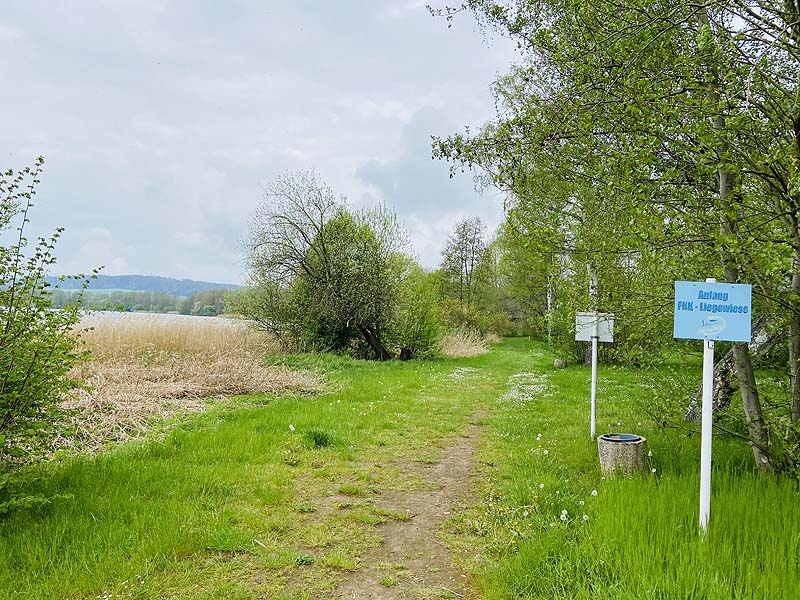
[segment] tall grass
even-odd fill
[[[265,332],[253,329],[244,321],[223,318],[133,313],[95,313],[85,316],[76,328],[82,339],[96,359],[116,358],[122,355],[155,353],[160,352],[183,353],[202,355],[217,353],[250,353],[265,354],[279,351],[279,344],[273,336]]]
[[[444,336],[439,343],[439,348],[442,355],[446,357],[455,358],[465,358],[478,356],[489,352],[489,342],[486,338],[476,331],[462,327]]]
[[[63,407],[71,410],[65,433],[54,440],[52,449],[78,448],[84,451],[96,451],[110,441],[122,441],[145,434],[155,419],[165,420],[180,413],[204,411],[209,405],[209,399],[256,392],[311,391],[320,389],[320,380],[310,374],[264,364],[264,353],[278,351],[277,341],[268,334],[254,330],[242,321],[207,317],[126,313],[91,313],[80,322],[76,331],[92,359],[73,370],[73,375],[88,386],[74,397],[64,402]]]

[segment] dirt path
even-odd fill
[[[365,567],[355,572],[336,589],[333,597],[345,600],[369,600],[469,598],[476,597],[465,576],[455,568],[450,550],[437,534],[441,525],[467,496],[475,452],[481,431],[478,425],[471,424],[444,452],[440,460],[433,464],[415,463],[405,469],[409,476],[418,477],[423,483],[423,490],[407,492],[386,492],[379,503],[395,511],[407,511],[413,516],[407,521],[391,521],[379,527],[384,542],[364,557]]]

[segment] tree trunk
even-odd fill
[[[724,357],[716,362],[714,370],[714,391],[712,403],[713,412],[724,410],[729,406],[732,396],[739,388],[739,384],[735,374],[734,353],[732,348],[726,353]],[[756,364],[769,353],[776,343],[782,339],[783,331],[767,329],[767,317],[761,316],[753,326],[753,338],[749,346],[753,363]],[[690,401],[685,413],[684,420],[688,422],[698,422],[700,418],[700,404],[702,396],[702,384],[690,395]]]
[[[791,298],[792,310],[789,325],[789,369],[791,393],[790,416],[792,424],[797,425],[800,420],[800,250],[795,250],[795,256],[792,277],[792,291]]]
[[[763,471],[771,471],[773,467],[770,450],[768,430],[764,421],[752,364],[747,343],[736,342],[733,347],[735,370],[739,385],[754,456],[758,468]],[[730,283],[738,283],[738,269],[725,243],[719,248],[725,280]],[[727,205],[733,190],[733,174],[724,166],[719,169],[720,197],[722,208]],[[736,227],[723,208],[720,217],[720,231],[724,237],[735,235]],[[715,120],[715,125],[721,120],[724,128],[724,117],[718,116]]]
[[[720,234],[722,238],[719,250],[725,281],[729,283],[737,283],[739,279],[738,267],[726,239],[736,238],[737,226],[730,212],[731,208],[738,200],[735,193],[736,173],[728,157],[730,153],[727,128],[726,115],[721,106],[719,91],[725,84],[719,74],[718,67],[712,52],[708,56],[707,73],[710,77],[706,81],[706,94],[716,113],[710,120],[715,139],[715,150],[720,163],[717,169],[718,185],[718,206]],[[733,346],[735,370],[740,389],[754,455],[757,467],[763,471],[773,470],[770,455],[768,432],[764,421],[747,343],[736,342]],[[694,15],[699,26],[709,26],[708,9],[704,7]]]
[[[373,331],[370,327],[362,324],[357,324],[358,328],[368,343],[375,353],[375,359],[382,361],[390,360],[391,356],[384,347],[378,335],[377,330]]]

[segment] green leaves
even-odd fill
[[[0,478],[0,512],[45,501],[40,498],[14,495],[10,497],[2,489],[9,479],[2,474],[13,463],[25,460],[35,445],[52,433],[54,421],[60,413],[58,405],[78,384],[69,377],[69,370],[81,356],[71,330],[79,319],[78,304],[61,310],[51,310],[52,287],[43,280],[48,270],[56,261],[54,252],[61,228],[48,238],[39,238],[28,253],[24,232],[43,161],[40,157],[34,168],[27,167],[18,173],[8,170],[0,187],[0,223],[5,231],[18,231],[11,236],[14,241],[0,246]]]

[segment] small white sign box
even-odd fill
[[[599,342],[613,342],[613,334],[614,314],[607,313],[578,312],[576,315],[575,341],[591,341],[592,339],[595,321],[597,321],[597,334]]]
[[[576,316],[576,328],[575,341],[590,341],[592,345],[592,367],[590,395],[591,399],[590,418],[590,436],[593,441],[596,436],[596,399],[597,377],[597,364],[598,342],[613,342],[613,327],[614,317],[613,313],[579,312]]]

